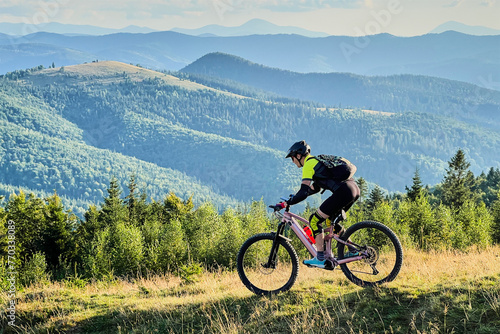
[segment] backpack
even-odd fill
[[[353,177],[357,169],[357,167],[348,160],[342,157],[333,155],[319,155],[314,157],[325,166],[330,177],[337,182],[345,181]]]

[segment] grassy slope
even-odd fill
[[[194,82],[180,79],[174,76],[143,68],[115,61],[102,61],[100,62],[75,65],[42,70],[31,75],[28,80],[38,86],[42,86],[55,83],[76,84],[82,84],[90,80],[94,83],[106,84],[119,82],[124,80],[125,74],[130,81],[141,81],[147,79],[161,78],[167,84],[189,90],[208,90],[235,97],[243,98],[243,96],[227,92],[223,92]]]
[[[301,267],[298,283],[288,292],[272,298],[263,298],[252,295],[240,282],[235,272],[205,273],[195,284],[185,284],[177,277],[154,277],[149,279],[111,282],[95,282],[79,288],[75,281],[28,288],[18,293],[17,323],[21,326],[17,332],[42,333],[51,332],[88,333],[349,333],[498,333],[500,329],[500,271],[500,247],[465,254],[447,253],[422,253],[412,250],[406,250],[404,266],[396,281],[376,289],[362,289],[347,281],[340,271],[329,272]],[[4,292],[0,297],[0,301],[5,305],[6,297]],[[2,312],[1,321],[5,325],[5,316]]]

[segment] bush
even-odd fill
[[[438,235],[439,235],[439,227],[436,223],[431,206],[428,201],[425,195],[420,194],[416,196],[414,200],[406,199],[400,206],[398,213],[400,224],[407,227],[413,243],[421,249],[425,249],[427,250],[436,247],[436,243],[440,242]]]
[[[458,231],[454,229],[454,221],[452,213],[450,208],[442,204],[441,204],[433,210],[435,225],[437,228],[437,233],[436,235],[438,240],[436,240],[435,248],[448,249],[453,249],[453,241],[455,237],[453,235]]]
[[[217,264],[231,269],[235,268],[236,259],[239,249],[244,242],[244,238],[241,221],[238,215],[232,210],[230,209],[225,211],[221,217],[219,229],[220,229],[220,235],[215,255]]]
[[[493,218],[492,229],[492,236],[493,242],[498,243],[500,243],[500,191],[499,194],[499,199],[495,201],[493,205],[492,206],[492,214]]]
[[[161,233],[163,228],[162,223],[155,219],[150,219],[145,221],[143,226],[141,228],[144,243],[143,247],[144,253],[144,265],[148,270],[156,273],[160,273],[162,271],[160,267],[159,258],[159,245],[161,238]]]
[[[187,244],[185,240],[186,239],[181,222],[177,219],[173,219],[163,227],[158,245],[158,260],[161,270],[168,272],[172,271],[182,263],[187,262],[188,253]]]
[[[109,231],[111,231],[109,238],[108,250],[111,255],[111,265],[116,275],[124,275],[137,273],[141,266],[143,258],[143,246],[142,233],[138,227],[121,222]]]
[[[46,283],[50,282],[50,276],[47,272],[47,264],[46,259],[44,254],[37,252],[32,257],[23,267],[20,273],[19,279],[21,284],[24,286],[28,286],[33,284]]]
[[[456,213],[454,216],[455,223],[455,230],[458,231],[454,239],[454,248],[465,249],[473,245],[481,247],[485,247],[491,244],[491,228],[493,224],[493,220],[484,203],[478,205],[469,200],[464,203]]]
[[[183,221],[184,230],[186,234],[187,244],[189,251],[188,255],[192,261],[201,262],[210,266],[216,263],[217,248],[219,244],[220,234],[220,217],[215,207],[209,203],[205,203],[198,208],[189,218]]]
[[[88,255],[84,259],[85,264],[84,269],[86,271],[90,274],[91,277],[99,278],[112,276],[113,272],[110,253],[108,252],[109,236],[110,232],[108,227],[105,229],[97,232],[94,238],[90,244],[90,249]]]

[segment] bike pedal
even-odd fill
[[[335,267],[332,261],[328,260],[326,260],[325,263],[325,265],[324,269],[327,270],[334,270],[335,268]]]

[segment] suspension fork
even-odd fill
[[[283,234],[285,230],[287,223],[283,222],[281,222],[278,226],[277,230],[275,234],[273,242],[268,260],[268,262],[261,265],[265,268],[270,268],[275,269],[276,267],[276,263],[277,255],[279,247],[279,239],[281,238],[285,238]]]

